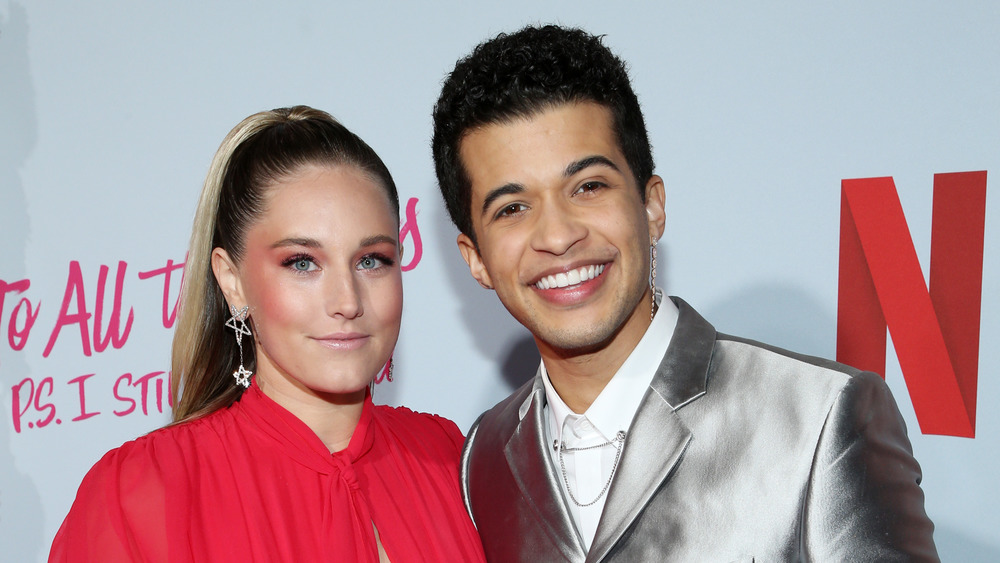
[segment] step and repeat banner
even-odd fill
[[[431,110],[444,76],[478,41],[529,23],[558,22],[605,35],[605,42],[628,62],[667,191],[667,230],[659,246],[660,284],[693,305],[721,331],[883,372],[907,422],[941,556],[954,561],[1000,561],[1000,495],[995,476],[1000,460],[1000,276],[997,181],[1000,165],[1000,10],[995,2],[693,3],[524,2],[482,3],[210,2],[201,4],[0,1],[0,560],[42,561],[87,469],[107,451],[169,421],[169,353],[193,212],[211,157],[230,127],[258,110],[305,103],[331,112],[376,149],[394,174],[401,198],[405,307],[393,381],[377,384],[375,401],[438,413],[467,429],[477,416],[533,375],[539,359],[529,334],[467,272],[436,186],[430,154]]]

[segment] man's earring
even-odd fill
[[[246,369],[243,364],[243,355],[242,340],[243,336],[251,336],[251,332],[246,322],[248,315],[248,306],[246,305],[241,309],[237,310],[235,306],[230,305],[231,318],[224,325],[235,330],[235,335],[239,350],[240,361],[238,369],[232,373],[238,385],[248,389],[250,382],[250,377],[254,374]]]
[[[652,321],[657,309],[657,297],[662,298],[662,291],[656,287],[656,271],[657,259],[656,240],[651,238],[650,251],[650,269],[649,284],[651,291],[651,307],[650,320]]]

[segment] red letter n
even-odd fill
[[[892,177],[843,180],[842,196],[837,341],[837,361],[885,375],[886,328],[888,327],[921,431],[925,434],[974,437],[975,433],[986,194],[986,171],[934,175],[934,185],[929,292],[925,283]]]

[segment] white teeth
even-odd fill
[[[564,273],[560,273],[543,277],[535,284],[538,289],[543,289],[562,288],[575,285],[593,279],[601,274],[604,271],[605,265],[590,265]]]

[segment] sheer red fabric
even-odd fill
[[[74,504],[54,540],[49,561],[297,561],[379,561],[373,523],[392,562],[416,561],[485,561],[478,535],[464,509],[459,490],[458,463],[463,437],[455,424],[441,417],[366,403],[348,448],[333,455],[305,423],[264,395],[254,383],[234,405],[197,420],[158,430],[107,453],[84,478]]]

